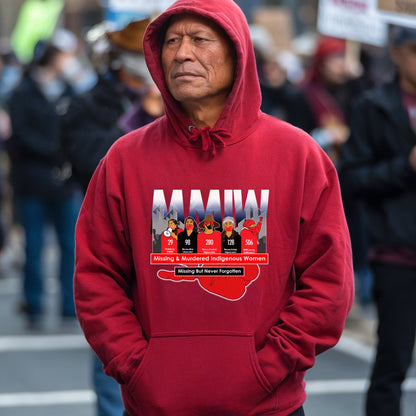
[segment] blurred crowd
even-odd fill
[[[130,22],[119,30],[110,30],[105,21],[89,29],[83,38],[62,27],[57,28],[50,38],[39,40],[35,45],[32,59],[23,65],[11,48],[2,51],[0,63],[1,108],[0,129],[2,162],[3,220],[0,237],[2,252],[9,252],[6,247],[18,240],[22,248],[21,257],[13,260],[22,270],[22,287],[21,300],[16,307],[25,319],[29,330],[42,331],[45,303],[43,252],[46,231],[54,230],[60,254],[57,280],[60,286],[60,308],[56,313],[64,321],[76,321],[73,293],[74,255],[74,232],[79,209],[90,179],[100,160],[115,141],[124,134],[148,123],[163,114],[163,106],[159,92],[152,82],[144,61],[141,39],[150,20],[144,19]],[[97,357],[92,356],[92,377],[97,397],[97,411],[99,415],[122,414],[123,408],[117,383],[105,374]]]
[[[68,236],[74,226],[61,223],[70,215],[74,219],[89,180],[99,161],[114,141],[123,134],[152,120],[163,112],[160,96],[147,71],[139,40],[149,20],[144,19],[131,22],[121,29],[113,31],[110,22],[102,21],[76,35],[61,24],[49,38],[39,40],[35,45],[30,62],[22,63],[8,42],[2,42],[0,50],[0,130],[2,162],[2,191],[4,211],[0,243],[7,246],[9,234],[20,230],[25,240],[25,273],[32,276],[26,283],[21,310],[26,313],[30,321],[35,321],[40,312],[42,278],[40,274],[41,228],[59,211],[52,201],[62,208],[62,201],[72,194],[77,202],[71,202],[74,206],[64,215],[55,215],[56,231],[69,227]],[[295,41],[291,48],[282,49],[265,26],[252,23],[250,27],[258,65],[258,73],[263,96],[262,111],[307,130],[336,164],[340,149],[349,137],[349,119],[353,102],[363,91],[384,81],[394,69],[386,49],[354,44],[353,54],[348,41],[310,34],[300,47]],[[371,274],[366,263],[366,238],[359,206],[345,201],[355,250],[355,267],[359,300],[364,304],[371,303]],[[48,201],[49,206],[43,206],[41,214],[32,205],[32,197]],[[61,249],[72,257],[71,249],[64,250],[64,235],[60,234]],[[61,277],[62,284],[70,278]],[[37,300],[27,301],[33,295]]]
[[[21,63],[8,42],[0,44],[0,195],[1,199],[0,258],[17,234],[21,240],[24,254],[19,261],[23,278],[21,302],[17,308],[32,329],[41,327],[44,299],[41,261],[45,227],[51,227],[55,230],[61,254],[58,280],[61,288],[61,308],[58,312],[63,319],[75,319],[72,286],[74,255],[73,237],[77,215],[89,181],[98,163],[112,144],[124,134],[148,123],[164,113],[160,95],[147,71],[140,40],[150,19],[130,21],[124,28],[114,30],[104,21],[86,29],[81,36],[60,25],[49,38],[36,42],[30,62]],[[293,47],[279,50],[272,35],[260,24],[251,24],[251,31],[257,59],[258,73],[263,97],[262,111],[287,121],[308,132],[325,151],[337,167],[343,148],[350,138],[353,107],[363,93],[389,79],[394,74],[394,66],[387,49],[354,44],[347,41],[314,34],[310,36],[307,48]],[[372,304],[372,273],[369,266],[369,248],[365,213],[361,201],[344,192],[344,203],[352,240],[356,281],[357,301],[363,305]],[[115,386],[105,387],[99,363],[94,361],[97,390],[104,389],[102,406],[122,408],[110,398]]]

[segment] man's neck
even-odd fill
[[[182,103],[183,108],[185,112],[191,121],[196,127],[200,129],[206,127],[214,127],[218,120],[225,105],[225,103],[212,103],[207,101],[202,103],[191,102],[187,103]]]

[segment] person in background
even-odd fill
[[[0,148],[2,148],[3,142],[9,139],[11,135],[11,124],[9,115],[6,109],[6,103],[8,96],[9,91],[3,88],[4,81],[7,75],[7,57],[0,53]]]
[[[348,121],[353,98],[361,92],[363,87],[357,81],[358,77],[350,74],[347,69],[346,62],[346,40],[328,37],[320,37],[317,42],[316,48],[302,85],[302,89],[308,104],[308,111],[305,115],[305,129],[327,153],[333,162],[337,162],[340,146],[347,140],[349,133]]]
[[[349,72],[346,60],[346,44],[345,40],[323,36],[318,39],[314,55],[302,86],[302,90],[307,103],[306,109],[303,113],[303,128],[308,132],[326,152],[334,163],[337,164],[340,150],[348,138],[350,133],[349,126],[351,110],[354,100],[367,87],[367,83],[362,76]],[[354,268],[357,283],[356,288],[361,305],[367,305],[371,303],[372,299],[371,291],[372,277],[367,258],[368,253],[367,236],[364,230],[366,220],[361,202],[349,197],[343,192],[344,207],[349,227],[352,244]]]
[[[178,0],[148,25],[143,42],[147,65],[163,98],[165,115],[117,140],[101,161],[89,184],[77,225],[76,246],[75,296],[79,320],[88,341],[104,364],[105,372],[121,384],[124,405],[130,416],[197,415],[303,415],[305,396],[304,372],[314,364],[316,356],[337,343],[353,300],[353,280],[349,234],[344,215],[336,170],[326,154],[305,132],[260,111],[261,96],[253,48],[246,18],[233,0]],[[260,209],[263,218],[262,230],[268,253],[246,256],[239,268],[215,264],[221,253],[201,258],[201,254],[163,255],[153,253],[152,222],[162,223],[173,214],[183,224],[188,215],[215,227],[236,210],[236,223],[255,216]],[[205,267],[190,267],[170,264],[183,258],[191,259]],[[187,276],[187,270],[202,273],[209,276]],[[233,276],[223,276],[224,271],[235,270]],[[256,264],[268,256],[267,264]]]
[[[374,299],[378,314],[378,345],[366,402],[366,416],[400,416],[401,387],[412,360],[415,337],[416,319],[416,227],[415,215],[416,209],[416,29],[393,27],[391,34],[391,56],[397,70],[394,79],[363,94],[354,108],[351,120],[351,135],[342,149],[339,165],[340,176],[343,188],[349,196],[361,199],[364,203],[368,222],[371,266],[374,278]]]
[[[0,65],[1,69],[0,74],[0,93],[1,101],[4,105],[10,97],[10,94],[20,81],[22,75],[23,67],[17,58],[11,47],[10,42],[4,39],[0,40]]]
[[[26,258],[24,267],[23,300],[20,308],[27,320],[29,327],[40,328],[44,304],[42,265],[42,251],[46,225],[52,224],[56,233],[61,255],[59,271],[59,278],[61,298],[60,315],[63,320],[75,319],[75,309],[73,297],[74,245],[75,225],[80,205],[79,193],[75,184],[71,180],[71,169],[63,157],[60,138],[61,132],[60,115],[64,110],[73,91],[63,77],[64,68],[71,53],[57,46],[51,41],[40,41],[36,45],[34,59],[26,69],[20,82],[11,94],[8,104],[12,127],[12,135],[7,144],[11,166],[10,179],[19,222],[24,229]]]
[[[279,55],[275,50],[270,36],[266,30],[260,26],[252,25],[250,31],[255,53],[258,73],[262,97],[261,109],[266,113],[283,120],[303,129],[307,129],[309,125],[305,115],[308,109],[307,103],[305,98],[299,87],[289,80],[287,70],[279,60]]]
[[[52,39],[53,44],[58,48],[62,50],[67,51],[68,55],[65,64],[62,69],[64,78],[71,86],[74,91],[75,95],[83,93],[93,87],[97,80],[97,75],[91,63],[86,55],[84,43],[72,32],[64,28],[58,28],[54,33]]]
[[[6,191],[6,173],[4,153],[5,144],[10,137],[12,132],[10,119],[7,108],[7,100],[9,93],[5,80],[8,76],[9,72],[8,70],[9,66],[10,53],[4,53],[0,50],[0,214],[1,212],[0,221],[0,251],[1,253],[6,243],[8,231],[5,223],[4,210],[4,202]],[[8,78],[12,85],[13,79]]]
[[[90,90],[73,98],[66,112],[62,117],[63,130],[62,135],[66,156],[71,163],[75,179],[86,193],[90,180],[100,160],[112,145],[121,135],[144,125],[152,121],[163,113],[163,106],[159,92],[152,82],[143,58],[142,42],[143,34],[150,20],[144,19],[139,21],[132,21],[125,28],[115,31],[109,31],[99,27],[93,28],[87,36],[89,39],[93,35],[90,46],[93,51],[93,57],[99,76],[96,85]],[[114,379],[104,374],[101,362],[94,353],[93,360],[93,383],[97,398],[96,416],[121,416],[124,408],[122,403],[119,386]]]
[[[125,28],[115,31],[104,31],[104,40],[101,36],[93,40],[100,43],[101,52],[101,59],[93,58],[97,63],[99,77],[95,86],[84,94],[73,98],[68,109],[62,118],[63,128],[63,141],[66,154],[72,165],[74,176],[85,192],[92,176],[100,160],[111,146],[121,135],[146,124],[163,114],[163,106],[159,92],[151,80],[143,58],[141,41],[145,29],[149,23],[149,18],[138,21],[132,21]]]

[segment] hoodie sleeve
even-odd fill
[[[313,366],[316,355],[335,345],[342,333],[347,315],[352,305],[354,293],[353,282],[352,259],[349,235],[342,206],[338,181],[335,169],[324,155],[318,156],[318,164],[314,159],[306,171],[300,222],[300,230],[297,251],[294,262],[293,270],[296,280],[296,288],[282,312],[278,324],[270,329],[265,346],[258,353],[261,367],[271,383],[277,387],[289,374],[299,371],[304,371]]]
[[[88,341],[103,363],[105,372],[122,384],[128,382],[132,373],[141,361],[147,346],[140,323],[134,312],[134,307],[131,295],[131,287],[134,283],[134,266],[123,216],[125,204],[119,196],[118,175],[110,174],[104,158],[100,164],[91,182],[79,216],[76,232],[76,260],[74,281],[75,299],[77,313],[81,326]]]

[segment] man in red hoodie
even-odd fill
[[[192,416],[303,415],[305,371],[313,366],[316,355],[331,347],[338,341],[353,300],[353,282],[350,245],[335,168],[327,156],[306,133],[259,111],[261,98],[252,44],[245,16],[232,0],[178,0],[148,26],[144,40],[146,62],[164,100],[165,115],[154,122],[119,139],[101,162],[90,184],[78,221],[75,285],[77,311],[85,336],[104,364],[105,371],[120,383],[126,410],[130,416]],[[257,253],[161,253],[158,245],[169,218],[174,217],[183,224],[187,217],[204,219],[209,214],[220,224],[228,217],[235,219],[236,232],[241,232],[245,220],[263,218]],[[149,221],[152,233],[143,233],[143,223]]]

